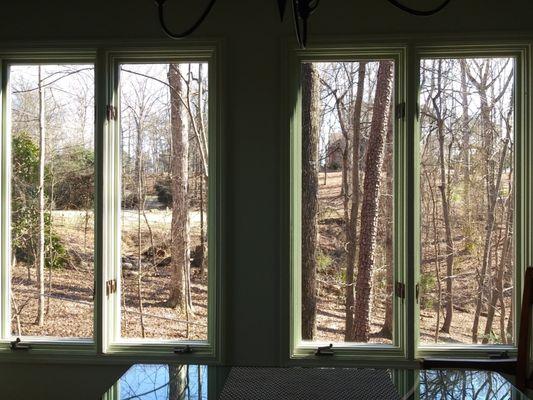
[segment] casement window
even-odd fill
[[[215,345],[218,335],[217,311],[220,289],[216,239],[218,182],[216,126],[219,116],[216,102],[215,57],[214,48],[175,51],[120,51],[79,54],[40,54],[33,58],[31,53],[6,55],[2,63],[2,311],[0,324],[6,352],[28,356],[37,351],[62,351],[67,348],[89,354],[143,355],[211,359],[217,356]]]
[[[529,214],[528,147],[525,134],[529,116],[526,83],[527,51],[521,47],[422,48],[409,46],[404,48],[312,49],[296,52],[291,68],[294,110],[291,128],[291,151],[290,214],[291,218],[290,349],[292,358],[331,356],[334,360],[348,357],[406,359],[432,354],[484,356],[489,352],[514,351],[521,292],[521,275],[526,265],[528,243],[523,230]]]

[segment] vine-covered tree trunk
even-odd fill
[[[318,236],[317,218],[318,214],[318,149],[319,127],[319,82],[317,73],[312,63],[304,63],[302,67],[302,212],[301,216],[302,220],[301,236],[302,246],[302,340],[312,340],[315,334],[316,328],[316,263]]]
[[[365,166],[365,173],[361,214],[359,245],[358,270],[356,282],[356,295],[354,320],[354,340],[360,342],[368,342],[370,327],[369,321],[370,309],[372,272],[374,267],[380,190],[381,182],[381,172],[384,154],[386,128],[391,100],[393,68],[393,61],[380,61],[378,70],[372,120],[368,142]]]
[[[44,311],[45,303],[44,299],[45,291],[45,279],[44,277],[45,263],[45,176],[46,131],[45,124],[45,95],[42,83],[42,67],[38,66],[38,84],[39,106],[39,175],[38,198],[39,219],[38,244],[38,263],[37,268],[38,302],[38,313],[36,323],[41,327],[44,323]]]
[[[393,174],[393,122],[392,115],[390,114],[387,128],[386,145],[386,153],[383,167],[386,181],[386,193],[384,197],[384,203],[382,208],[383,212],[385,243],[386,277],[386,288],[385,317],[381,333],[385,337],[392,338],[393,320],[393,303],[392,299],[393,295],[393,228]]]
[[[347,231],[348,247],[346,282],[346,311],[345,334],[345,341],[353,341],[354,303],[354,296],[355,292],[354,287],[354,275],[356,258],[357,242],[357,222],[360,202],[359,195],[360,178],[359,174],[361,122],[361,112],[366,70],[366,62],[359,62],[357,90],[354,104],[353,119],[352,174],[352,191],[350,215]]]
[[[189,312],[188,289],[190,276],[189,272],[190,264],[189,248],[190,238],[188,214],[188,162],[189,144],[188,137],[189,133],[187,111],[180,98],[183,94],[183,84],[179,70],[179,64],[169,64],[168,79],[170,87],[171,115],[172,159],[172,211],[171,234],[171,262],[172,274],[170,292],[168,302],[169,306],[178,308],[185,312]]]

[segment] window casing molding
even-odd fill
[[[287,325],[281,324],[286,338],[283,357],[286,364],[342,365],[352,359],[369,366],[386,360],[408,366],[423,356],[453,356],[474,358],[487,357],[489,353],[506,351],[510,354],[516,353],[516,347],[509,345],[460,345],[420,346],[418,329],[419,308],[416,302],[415,285],[419,281],[420,259],[420,229],[419,156],[418,97],[419,67],[421,58],[489,56],[507,56],[516,59],[515,92],[516,177],[514,254],[515,258],[515,282],[517,287],[514,298],[515,333],[519,328],[518,324],[522,289],[522,276],[526,267],[533,262],[532,234],[528,230],[533,221],[533,178],[532,169],[533,141],[530,137],[531,127],[531,43],[490,39],[446,41],[439,39],[423,42],[410,39],[399,45],[377,42],[375,46],[360,41],[340,41],[322,40],[302,51],[288,44],[283,50],[288,58],[288,73],[283,79],[288,99],[284,115],[290,122],[290,137],[287,141],[284,168],[291,178],[283,182],[282,203],[287,221],[285,238],[291,244],[285,248],[283,265],[289,270],[285,275],[290,283],[283,288],[288,295],[282,297],[282,306],[289,309]],[[367,59],[389,58],[395,53],[395,104],[406,102],[406,115],[403,121],[396,119],[394,135],[394,280],[406,283],[406,298],[400,299],[394,295],[393,346],[388,345],[333,343],[335,351],[334,357],[315,357],[316,348],[330,343],[302,344],[300,340],[300,277],[299,238],[300,217],[299,198],[301,191],[300,177],[301,117],[300,66],[302,62],[329,61],[357,61]]]
[[[83,360],[115,359],[122,362],[129,360],[142,360],[216,363],[221,361],[222,303],[222,275],[221,268],[223,243],[222,232],[223,187],[221,179],[223,175],[221,157],[222,98],[220,79],[222,72],[221,56],[222,45],[220,41],[187,41],[170,47],[167,43],[151,42],[142,48],[126,43],[118,43],[112,48],[98,48],[86,45],[70,49],[70,45],[56,44],[43,50],[39,47],[14,51],[10,50],[0,51],[0,127],[1,131],[0,174],[2,184],[0,188],[2,202],[0,210],[0,339],[0,358],[16,361],[47,359],[70,361],[77,358]],[[119,63],[124,62],[204,62],[209,64],[209,115],[208,139],[209,153],[209,185],[207,214],[209,251],[208,263],[208,329],[206,341],[172,340],[120,340],[120,284],[116,293],[106,296],[105,283],[108,279],[120,279],[120,234],[119,215],[121,206],[120,199],[120,118],[109,121],[106,114],[106,105],[114,105],[119,111],[118,100]],[[95,143],[95,260],[94,335],[92,340],[37,338],[23,338],[24,342],[31,345],[31,351],[12,352],[8,346],[12,338],[8,319],[10,311],[9,203],[8,199],[10,180],[10,144],[8,100],[8,72],[10,64],[63,63],[78,63],[82,62],[93,64],[95,68]],[[194,351],[189,354],[175,355],[174,348],[189,345]]]

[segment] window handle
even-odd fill
[[[13,351],[25,351],[31,349],[31,346],[28,344],[21,343],[21,339],[20,338],[16,338],[16,340],[11,342],[10,343],[10,349]]]
[[[191,346],[189,345],[187,345],[183,347],[178,347],[174,348],[174,354],[189,354],[193,353],[193,350]]]
[[[334,345],[330,344],[327,346],[318,347],[315,353],[316,356],[333,356],[334,354],[333,346]]]

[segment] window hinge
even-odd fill
[[[108,280],[106,283],[106,295],[108,296],[111,294],[115,293],[117,290],[117,283],[116,279],[111,279],[113,280]]]
[[[173,349],[174,354],[189,354],[193,353],[193,350],[191,346],[189,345],[187,345],[183,347],[177,347]]]
[[[406,107],[404,102],[397,104],[396,107],[395,112],[396,110],[396,119],[401,119],[405,118],[406,111]]]
[[[117,110],[115,106],[111,105],[107,105],[106,108],[106,116],[108,121],[117,119]]]
[[[333,346],[334,345],[330,344],[327,346],[318,347],[315,353],[316,356],[333,356],[334,354]]]
[[[14,341],[10,342],[10,349],[13,351],[26,351],[32,348],[31,347],[29,344],[27,344],[21,343],[21,339],[19,338],[18,338]]]
[[[404,299],[405,297],[405,284],[402,282],[396,282],[395,285],[395,295],[400,298]]]
[[[420,291],[420,286],[418,282],[415,286],[415,298],[417,305],[419,301]]]

